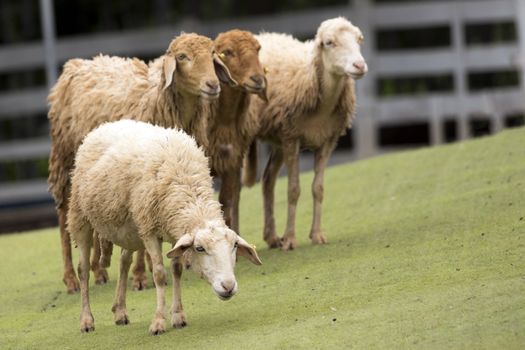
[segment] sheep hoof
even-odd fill
[[[328,242],[325,236],[322,232],[312,232],[310,235],[311,240],[312,244],[324,244],[328,243]]]
[[[128,325],[130,323],[129,319],[126,314],[126,316],[123,317],[115,321],[115,324],[118,325]]]
[[[155,319],[150,326],[149,330],[149,334],[154,336],[159,335],[165,332],[164,319]]]
[[[105,284],[107,283],[109,279],[108,275],[107,270],[103,268],[100,268],[95,271],[94,270],[95,279],[95,283],[99,285]]]
[[[80,289],[80,285],[78,280],[74,273],[65,273],[64,276],[63,281],[66,286],[68,295],[69,294],[73,294],[79,291]]]
[[[118,325],[127,325],[130,323],[129,318],[125,309],[121,309],[119,310],[114,310],[114,314],[115,324]]]
[[[80,328],[81,332],[82,333],[86,333],[93,332],[95,329],[94,324],[94,320],[92,316],[93,315],[88,315],[84,316],[81,316]]]
[[[146,273],[144,273],[140,274],[134,275],[133,280],[132,287],[134,291],[138,291],[145,290],[147,287],[147,282],[146,284],[147,278],[145,274]]]
[[[172,326],[177,329],[179,329],[183,328],[187,326],[187,324],[184,312],[177,312],[179,313],[174,313],[172,317]]]
[[[177,329],[181,329],[187,326],[187,323],[185,322],[183,322],[179,324],[173,324],[173,327]]]
[[[266,243],[267,243],[269,248],[272,249],[276,248],[280,248],[282,244],[281,240],[278,236],[274,234],[273,236],[266,238],[265,239]]]
[[[295,237],[289,237],[291,238],[285,237],[283,237],[282,242],[281,250],[286,251],[292,250],[296,248],[297,244]]]
[[[83,326],[85,327],[81,327],[81,333],[86,333],[93,332],[95,330],[94,327],[95,326]]]

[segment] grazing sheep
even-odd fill
[[[166,275],[163,263],[161,245],[164,240],[175,245],[166,255],[173,260],[173,292],[172,325],[177,328],[186,326],[186,319],[181,302],[180,281],[182,266],[179,258],[184,254],[186,260],[196,272],[209,282],[219,298],[227,300],[237,292],[237,284],[234,274],[236,255],[243,255],[255,264],[262,264],[254,248],[225,225],[219,204],[214,198],[208,160],[192,138],[181,131],[163,128],[146,123],[129,120],[103,124],[88,135],[78,150],[71,180],[72,187],[68,219],[68,229],[79,248],[79,271],[82,305],[80,324],[82,332],[94,331],[94,321],[90,308],[88,292],[89,280],[89,261],[94,229],[104,239],[122,247],[120,271],[113,308],[115,322],[120,325],[129,323],[125,300],[127,277],[132,257],[131,252],[145,247],[153,262],[153,273],[157,294],[157,308],[149,330],[150,334],[155,335],[165,331],[164,302]]]
[[[49,189],[55,200],[59,219],[64,263],[64,282],[69,293],[78,291],[79,285],[72,265],[70,239],[65,227],[70,189],[70,172],[73,166],[75,153],[82,140],[92,129],[105,122],[126,118],[139,120],[167,127],[179,127],[194,136],[200,144],[206,145],[206,123],[209,116],[210,100],[218,98],[220,90],[219,79],[227,83],[232,81],[226,67],[213,51],[213,42],[208,38],[194,34],[182,34],[173,40],[165,54],[148,65],[137,59],[129,59],[117,57],[99,56],[91,60],[75,59],[69,61],[65,64],[63,72],[49,95],[49,116],[52,145],[49,162]],[[95,244],[95,255],[92,264],[97,283],[105,283],[107,279],[107,272],[99,263],[98,255],[100,251],[99,244]],[[145,281],[144,265],[134,268],[135,277],[134,289],[143,289]],[[105,266],[110,262],[107,255],[103,261]]]
[[[205,153],[210,157],[211,171],[221,179],[219,199],[224,213],[226,224],[239,234],[239,205],[241,185],[241,169],[244,156],[254,138],[257,131],[257,125],[256,120],[251,119],[248,114],[248,108],[252,94],[257,94],[261,99],[266,100],[266,81],[263,68],[260,63],[258,57],[260,45],[250,32],[237,30],[232,30],[218,35],[214,42],[215,49],[229,70],[233,78],[238,83],[234,86],[223,84],[218,102],[214,102],[208,126],[208,146]]]
[[[295,230],[295,219],[296,205],[300,194],[299,179],[299,153],[301,149],[310,149],[314,151],[315,159],[314,169],[315,175],[312,186],[314,202],[314,211],[310,237],[314,244],[326,244],[326,239],[321,230],[321,205],[323,197],[323,174],[328,160],[339,138],[351,124],[354,116],[355,104],[354,79],[362,78],[367,73],[367,66],[360,52],[360,43],[364,40],[361,31],[344,18],[339,17],[325,21],[321,24],[313,41],[301,42],[288,35],[272,33],[267,33],[256,36],[262,47],[260,57],[262,64],[268,67],[268,104],[254,99],[250,106],[250,112],[259,117],[260,128],[258,134],[258,138],[271,143],[271,154],[263,175],[264,220],[264,239],[271,248],[281,246],[285,250],[293,249],[296,245]],[[286,229],[282,240],[276,235],[273,210],[275,180],[284,161],[288,171],[288,215]],[[245,168],[247,173],[245,177],[247,185],[252,182],[256,161],[256,153],[252,147]]]

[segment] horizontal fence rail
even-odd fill
[[[365,36],[363,51],[369,65],[369,74],[358,83],[358,117],[353,134],[355,146],[352,158],[358,158],[388,151],[392,148],[379,148],[376,138],[378,129],[383,126],[414,122],[427,122],[431,129],[431,143],[443,143],[440,120],[453,117],[458,123],[458,138],[468,137],[466,124],[473,115],[488,115],[494,122],[494,130],[500,130],[502,116],[525,112],[525,37],[525,7],[520,0],[481,0],[433,1],[380,4],[366,0],[354,0],[348,5],[245,18],[208,21],[186,19],[172,25],[146,29],[101,33],[61,38],[56,43],[56,66],[74,57],[89,58],[100,53],[125,56],[134,55],[153,57],[163,53],[173,37],[182,31],[195,32],[214,37],[217,33],[238,27],[256,32],[265,31],[287,32],[303,38],[313,36],[320,22],[330,17],[345,16],[361,27]],[[433,49],[401,49],[381,51],[375,47],[375,30],[402,29],[414,29],[444,24],[450,28],[450,46]],[[450,91],[406,96],[402,94],[379,98],[376,91],[377,79],[405,76],[450,74],[454,84]],[[47,111],[47,88],[43,86],[0,93],[0,120],[13,119]],[[43,68],[46,63],[43,42],[34,42],[0,47],[0,73]],[[466,45],[464,38],[466,24],[489,23],[511,21],[517,23],[518,41],[511,43],[506,42],[492,45]],[[48,155],[50,147],[49,138],[34,138],[7,142],[0,140],[0,162],[44,158]],[[50,199],[45,179],[0,184],[0,205],[25,201]],[[520,77],[519,85],[491,90],[469,91],[468,76],[471,72],[517,70]]]

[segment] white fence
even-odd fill
[[[352,0],[348,6],[331,7],[283,14],[204,22],[193,20],[185,20],[170,26],[114,33],[102,33],[85,36],[70,37],[56,41],[55,62],[50,62],[52,67],[73,57],[91,57],[101,52],[119,55],[157,55],[163,52],[172,37],[182,31],[193,31],[213,37],[219,32],[237,27],[258,32],[262,30],[270,31],[289,32],[301,37],[313,35],[319,23],[325,19],[336,16],[345,16],[361,27],[365,35],[364,53],[370,68],[369,75],[358,83],[358,118],[354,132],[354,156],[360,158],[375,154],[380,151],[377,140],[378,128],[383,125],[421,120],[429,123],[432,143],[439,143],[443,141],[442,117],[453,115],[457,119],[459,139],[469,138],[468,117],[474,114],[490,115],[493,132],[501,129],[503,115],[525,111],[525,28],[525,0],[472,0],[411,2],[382,4],[366,0]],[[452,46],[443,49],[388,51],[377,52],[374,43],[375,29],[409,28],[434,25],[450,25],[452,36]],[[378,98],[375,89],[376,79],[382,76],[436,73],[452,72],[455,83],[454,91],[444,94],[428,94],[419,96]],[[514,21],[518,29],[518,42],[511,44],[467,47],[464,43],[464,23]],[[26,90],[0,93],[0,120],[8,115],[23,115],[46,112],[47,87]],[[0,47],[0,72],[38,68],[46,66],[46,57],[43,42]],[[496,91],[469,92],[466,80],[467,72],[474,70],[508,69],[517,67],[521,72],[520,86]],[[48,137],[18,141],[0,142],[0,161],[32,159],[45,157],[49,151],[50,143]],[[44,179],[12,184],[0,184],[0,203],[49,197]]]
[[[503,116],[525,111],[525,70],[525,0],[436,1],[415,2],[378,6],[372,6],[368,0],[355,0],[356,8],[355,20],[370,37],[376,28],[413,28],[444,24],[450,26],[452,35],[452,46],[441,49],[419,50],[404,50],[397,52],[375,52],[373,45],[368,45],[365,53],[370,65],[370,72],[367,78],[358,85],[360,94],[359,104],[363,112],[358,114],[357,131],[357,150],[359,158],[377,153],[377,141],[373,139],[381,125],[406,121],[424,120],[429,122],[432,143],[440,143],[443,139],[442,119],[446,116],[454,115],[458,124],[458,133],[460,140],[470,137],[468,122],[471,115],[488,115],[492,120],[492,132],[501,129]],[[374,89],[376,77],[405,74],[436,73],[453,72],[455,87],[452,93],[407,97],[377,98]],[[517,24],[518,42],[511,44],[480,46],[466,46],[464,38],[464,25],[472,23],[490,23],[511,21]],[[466,79],[468,72],[475,71],[508,69],[515,68],[521,71],[520,86],[494,91],[469,92]]]

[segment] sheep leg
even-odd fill
[[[165,318],[164,314],[165,304],[165,295],[166,273],[164,268],[162,255],[161,240],[150,234],[151,235],[145,235],[144,242],[145,247],[151,258],[153,266],[153,277],[154,279],[157,297],[157,305],[155,315],[149,328],[150,335],[158,335],[165,332]]]
[[[276,179],[283,162],[283,154],[280,148],[273,147],[270,154],[270,157],[263,173],[262,185],[264,209],[264,226],[263,237],[270,248],[277,248],[281,246],[281,241],[277,234],[275,229],[274,206],[274,192]]]
[[[93,247],[93,256],[91,260],[91,270],[93,271],[95,278],[95,284],[106,284],[109,279],[107,271],[105,268],[101,267],[99,262],[101,255],[101,245],[98,232],[96,231],[94,232]]]
[[[241,178],[241,174],[240,169],[235,170],[237,171],[232,172],[233,184],[233,188],[232,211],[232,224],[231,229],[240,235],[240,231],[239,222],[240,218],[239,216],[239,212],[240,194],[242,185]]]
[[[173,288],[173,294],[172,317],[172,326],[175,328],[181,328],[186,327],[187,323],[181,300],[181,277],[183,269],[183,266],[179,258],[172,259]]]
[[[74,270],[72,259],[71,241],[69,232],[67,230],[67,222],[68,204],[68,200],[64,200],[62,206],[57,209],[57,213],[59,222],[60,234],[61,238],[62,254],[64,266],[64,270],[63,281],[67,289],[67,293],[71,294],[78,292],[80,288],[78,280]]]
[[[136,291],[143,290],[147,288],[147,276],[145,270],[145,249],[138,249],[136,256],[136,260],[132,271],[133,275],[133,279],[132,286],[133,290]]]
[[[330,156],[335,146],[336,143],[330,142],[323,145],[323,146],[315,151],[314,160],[314,169],[315,175],[312,184],[312,193],[314,201],[313,210],[313,220],[310,234],[309,236],[313,244],[323,244],[327,243],[327,239],[321,230],[321,222],[322,204],[324,193],[324,171]]]
[[[239,234],[239,205],[241,184],[240,171],[231,171],[224,174],[221,177],[222,182],[219,197],[219,202],[223,205],[223,209],[226,225],[238,234]]]
[[[293,250],[296,246],[295,228],[296,208],[299,196],[300,196],[299,169],[299,151],[300,149],[298,141],[292,141],[284,146],[283,149],[284,159],[287,167],[288,175],[288,211],[286,229],[282,239],[282,250]]]
[[[132,260],[132,256],[133,252],[126,249],[122,249],[120,259],[120,265],[119,278],[117,283],[115,299],[114,304],[112,307],[112,311],[114,314],[114,320],[117,325],[125,325],[129,324],[129,317],[127,312],[126,303],[126,298],[127,282],[129,270]]]
[[[221,182],[221,186],[219,194],[219,202],[221,203],[223,211],[224,219],[227,226],[233,229],[232,226],[233,190],[233,181],[234,181],[231,177],[231,173],[228,172],[220,174]]]
[[[106,268],[110,266],[112,253],[113,251],[113,243],[107,240],[102,238],[99,235],[99,240],[101,252],[101,257],[100,255],[99,263],[101,267]]]
[[[145,258],[148,268],[149,272],[152,273],[153,273],[153,268],[152,261],[150,256],[147,252],[146,250],[145,253]]]
[[[93,240],[93,231],[90,226],[91,225],[86,224],[79,230],[83,231],[78,235],[82,239],[77,239],[77,243],[79,250],[79,257],[78,274],[80,278],[80,288],[82,308],[80,318],[80,329],[82,333],[94,331],[94,319],[90,308],[89,297],[89,284],[90,266],[89,261],[91,248]]]

